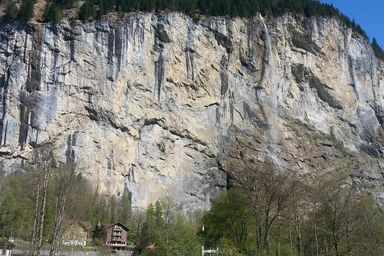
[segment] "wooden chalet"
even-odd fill
[[[128,233],[129,229],[122,224],[120,223],[116,223],[114,224],[109,226],[106,231],[106,244],[111,250],[112,251],[126,251],[128,247],[127,245]]]

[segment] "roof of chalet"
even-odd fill
[[[118,222],[116,223],[115,223],[111,225],[108,226],[108,228],[110,228],[116,225],[119,225],[120,226],[127,231],[129,230],[126,226],[119,222]]]

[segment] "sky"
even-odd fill
[[[321,2],[334,4],[333,5],[337,8],[343,13],[347,16],[356,21],[367,33],[371,41],[374,36],[382,48],[384,48],[384,0],[321,0]]]

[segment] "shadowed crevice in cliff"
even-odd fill
[[[193,49],[187,48],[186,51],[186,66],[187,74],[188,78],[192,80],[193,82],[195,79],[195,52]]]
[[[161,92],[162,86],[164,79],[164,59],[163,54],[161,49],[159,57],[157,61],[155,61],[155,93],[157,96],[157,101],[160,102]]]
[[[85,109],[88,113],[88,118],[96,122],[105,126],[111,126],[115,129],[117,129],[124,133],[128,132],[129,134],[129,128],[126,126],[120,123],[114,113],[108,110],[101,109],[97,109],[97,110],[92,106],[85,106]]]
[[[164,49],[164,43],[169,43],[171,42],[169,37],[166,31],[163,22],[167,22],[164,17],[160,15],[156,15],[156,27],[154,35],[154,51],[158,53],[158,59],[154,61],[155,83],[154,93],[157,97],[157,102],[160,102],[162,86],[164,79],[165,62],[163,53]]]
[[[226,95],[229,89],[228,73],[228,69],[229,57],[224,55],[223,55],[221,60],[220,71],[221,90],[221,95],[222,97]]]
[[[324,55],[324,54],[321,50],[321,49],[312,39],[310,34],[308,33],[303,33],[298,31],[293,28],[291,29],[292,33],[292,45],[297,48],[302,49],[311,53],[315,55]]]
[[[195,55],[196,53],[194,48],[195,32],[195,25],[193,22],[187,24],[187,37],[185,49],[186,65],[186,67],[188,79],[191,79],[193,82],[195,79]]]
[[[258,24],[256,23],[255,19],[249,19],[248,23],[247,24],[247,52],[244,52],[240,51],[240,61],[243,66],[250,72],[253,73],[257,71],[256,65],[257,61],[256,59],[260,57],[258,56],[257,55],[258,51],[257,44],[258,40],[260,37],[260,32],[258,28]]]
[[[117,24],[112,24],[110,30],[108,33],[107,56],[107,63],[108,67],[107,74],[107,79],[111,81],[111,82],[115,81],[118,75],[121,70],[122,58],[122,53],[123,41],[122,36],[123,28]]]
[[[19,144],[22,150],[24,149],[27,142],[29,129],[30,129],[30,123],[34,116],[34,111],[37,100],[37,91],[41,91],[41,56],[40,56],[42,44],[43,35],[42,34],[42,26],[34,26],[32,33],[32,49],[29,53],[28,78],[25,85],[25,91],[22,91],[19,97],[20,103],[20,123],[19,140]]]
[[[230,53],[232,50],[232,43],[231,39],[227,36],[222,34],[215,30],[214,31],[215,39],[217,40],[218,44],[226,49],[227,54],[231,54]]]
[[[4,124],[8,109],[8,90],[10,74],[10,68],[8,68],[6,73],[0,78],[0,93],[1,105],[2,109],[1,109],[0,130],[0,144],[2,145],[6,145],[7,141],[8,123],[8,121]]]
[[[248,102],[244,101],[243,102],[243,111],[244,115],[243,119],[246,121],[263,130],[265,130],[269,129],[269,126],[267,122],[266,121],[265,113],[264,113],[263,109],[259,109],[261,110],[261,117],[258,115],[256,110],[252,109]]]
[[[122,27],[120,26],[119,26],[115,29],[114,46],[114,56],[116,57],[117,61],[117,72],[120,72],[121,68],[122,60],[123,56],[122,52],[123,46],[123,33],[124,31]]]
[[[316,89],[318,95],[321,100],[327,103],[330,107],[338,109],[343,109],[342,104],[334,97],[333,96],[331,92],[330,94],[330,90],[332,90],[332,88],[325,84],[320,81],[320,79],[315,76],[311,76],[310,81],[310,86]]]
[[[302,64],[291,65],[291,71],[298,85],[300,90],[302,91],[304,90],[302,84],[304,83],[308,83],[310,87],[315,89],[319,98],[320,99],[331,107],[337,109],[344,109],[341,103],[338,99],[334,97],[332,92],[333,88],[324,83],[322,83],[320,79],[307,68]]]
[[[151,118],[152,119],[147,119],[141,120],[142,126],[142,127],[149,126],[158,126],[162,129],[166,131],[169,131],[171,134],[181,138],[185,138],[197,144],[207,147],[209,146],[206,142],[200,139],[196,136],[186,129],[180,130],[176,127],[170,126],[167,124],[165,119]],[[208,154],[209,157],[212,158],[212,154]]]
[[[233,48],[232,38],[231,33],[232,24],[232,20],[228,18],[223,18],[219,20],[208,18],[208,19],[203,21],[201,24],[203,26],[209,31],[213,33],[214,37],[218,44],[220,46],[226,49],[226,53],[229,54],[232,52]],[[218,28],[222,28],[226,30],[226,32],[223,31]]]
[[[374,107],[375,114],[377,119],[382,127],[383,127],[384,123],[384,111],[383,107],[382,107],[376,103]]]
[[[30,93],[41,90],[41,56],[40,56],[42,44],[43,37],[42,32],[43,34],[43,27],[41,26],[35,26],[34,29],[33,34],[32,49],[29,55],[28,75],[28,79],[26,85],[26,90]]]

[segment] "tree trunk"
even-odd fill
[[[50,169],[45,166],[44,168],[44,172],[43,189],[42,193],[43,193],[41,214],[39,230],[39,238],[38,242],[37,255],[39,255],[41,248],[43,244],[43,239],[44,223],[46,210],[47,192],[48,182],[49,184]]]
[[[41,183],[39,180],[37,181],[36,194],[35,208],[34,217],[33,232],[32,237],[32,241],[31,246],[32,246],[30,254],[34,256],[34,255],[38,255],[36,254],[37,246],[37,240],[38,232],[37,234],[39,223],[39,215],[40,201],[40,197]]]
[[[50,251],[50,256],[54,256],[57,255],[58,250],[58,246],[60,241],[61,232],[63,219],[64,219],[65,211],[65,200],[60,200],[58,199],[56,206],[58,210],[55,218],[55,223],[53,236]],[[64,194],[63,197],[65,196]]]

